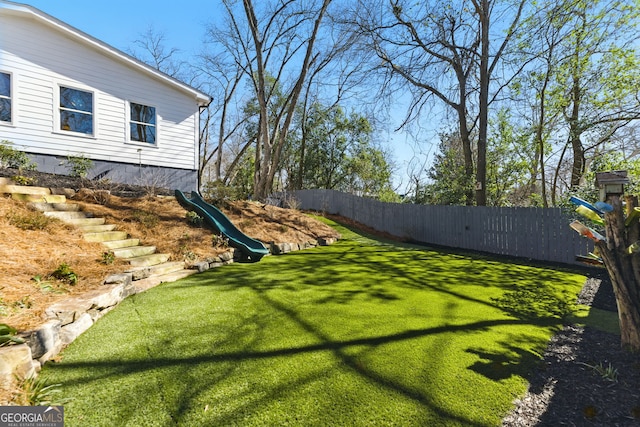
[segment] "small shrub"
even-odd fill
[[[85,179],[87,177],[88,173],[93,167],[93,161],[83,155],[78,156],[68,156],[65,165],[69,171],[71,177],[77,177]]]
[[[159,223],[159,219],[158,215],[148,211],[137,210],[132,213],[133,220],[139,223],[145,227],[150,229],[155,227]]]
[[[17,330],[14,328],[4,323],[0,323],[0,347],[5,346],[16,344],[20,344],[25,343],[23,339],[17,336]]]
[[[20,213],[16,212],[11,212],[8,216],[9,223],[14,226],[23,230],[46,230],[52,222],[56,221],[54,218],[48,217],[38,212],[33,211],[33,212]]]
[[[285,206],[289,209],[293,210],[297,210],[301,207],[301,202],[297,199],[292,196],[288,196],[290,197],[285,198]]]
[[[26,406],[62,406],[70,401],[70,399],[61,399],[56,396],[61,392],[61,384],[55,384],[47,385],[45,379],[41,377],[32,376],[23,380],[19,380],[18,389],[20,390],[15,400],[15,404]]]
[[[224,236],[225,235],[219,234],[221,235],[213,235],[212,239],[212,243],[214,247],[228,248],[229,244],[229,239]]]
[[[15,301],[12,305],[14,309],[28,309],[32,307],[32,303],[30,300],[30,296],[26,295],[19,300]]]
[[[57,268],[51,275],[51,276],[60,281],[72,285],[76,285],[78,281],[78,276],[70,267],[67,263],[61,263]]]
[[[592,369],[595,373],[599,375],[604,379],[611,382],[617,383],[618,379],[618,370],[609,363],[608,366],[604,366],[601,362],[596,365],[592,365],[582,362],[578,362],[581,364]]]
[[[284,224],[280,224],[278,228],[281,233],[287,233],[289,229],[289,227],[288,226]]]
[[[204,198],[212,204],[220,206],[227,206],[228,202],[238,200],[243,198],[240,189],[236,187],[226,185],[220,180],[206,182],[203,186],[202,193]]]
[[[193,226],[198,227],[202,226],[203,222],[203,218],[199,216],[196,212],[192,211],[188,211],[185,215],[186,218],[189,224]]]
[[[170,188],[170,178],[168,177],[166,172],[158,168],[146,167],[141,169],[141,173],[137,181],[137,185],[143,188],[144,192],[149,198],[160,194],[162,189]]]
[[[102,253],[102,255],[101,262],[106,265],[110,265],[114,263],[115,261],[115,254],[110,251],[106,251]]]
[[[23,176],[24,175],[17,175],[10,178],[18,185],[28,186],[33,184],[35,182],[35,178]]]
[[[26,170],[33,170],[36,168],[36,164],[32,162],[28,155],[25,153],[15,149],[12,142],[7,140],[2,140],[0,143],[0,165],[6,168],[18,169],[19,171]]]
[[[44,278],[40,275],[35,275],[37,276],[32,277],[32,279],[39,287],[42,292],[46,294],[46,293],[59,292],[59,288],[55,287],[52,283],[48,281],[43,279]]]

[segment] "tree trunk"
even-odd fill
[[[623,348],[636,352],[640,352],[640,253],[629,253],[627,248],[638,239],[640,224],[637,219],[626,228],[624,216],[622,210],[622,203],[619,196],[610,196],[606,201],[614,207],[613,211],[605,214],[606,234],[606,242],[601,241],[596,243],[611,280],[617,303],[621,335],[621,344]],[[627,207],[631,212],[635,206],[635,200],[630,197],[627,201]]]
[[[480,79],[479,100],[479,127],[478,132],[476,173],[475,198],[477,206],[485,206],[487,198],[486,189],[486,163],[488,120],[489,96],[490,75],[489,68],[490,56],[489,45],[489,36],[490,20],[489,2],[486,0],[480,1],[480,9],[478,15],[480,22],[480,33],[481,43],[480,66],[479,75]]]

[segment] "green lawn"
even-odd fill
[[[235,264],[160,286],[126,300],[119,308],[108,314],[64,351],[62,362],[48,364],[42,373],[49,383],[61,383],[64,396],[73,400],[65,406],[66,426],[386,426],[495,426],[510,409],[513,399],[525,393],[525,377],[539,360],[550,336],[561,326],[562,318],[586,278],[576,274],[374,240],[332,223],[344,237],[333,246],[268,257],[255,264]]]

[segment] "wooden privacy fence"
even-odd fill
[[[568,226],[571,221],[559,208],[522,208],[424,205],[387,203],[336,191],[318,189],[297,191],[286,194],[299,202],[301,209],[319,211],[340,215],[392,235],[424,243],[538,260],[568,264],[581,264],[575,260],[575,255],[585,255],[594,249],[590,240],[581,237]]]

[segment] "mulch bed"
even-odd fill
[[[528,393],[516,402],[516,407],[503,421],[503,426],[640,426],[640,356],[621,349],[619,336],[588,327],[584,328],[568,325],[550,341],[538,370],[528,378],[530,384]],[[589,278],[577,302],[610,311],[617,311],[612,287],[607,275]],[[612,381],[593,368],[600,366],[604,368],[612,367],[617,372],[616,381]]]

